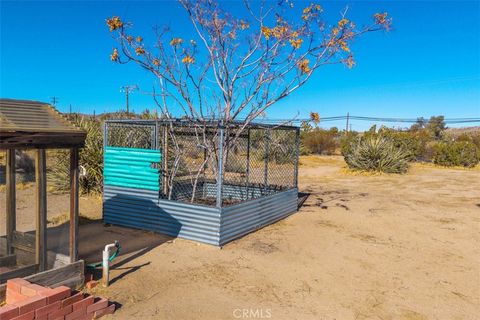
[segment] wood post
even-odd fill
[[[16,189],[15,166],[15,149],[7,149],[6,177],[6,217],[7,249],[7,254],[13,254],[13,245],[12,247],[13,234],[16,228]]]
[[[70,151],[70,221],[69,244],[69,248],[70,262],[72,263],[78,260],[78,230],[79,208],[79,153],[78,148],[72,148]]]
[[[36,230],[35,253],[35,263],[37,264],[39,272],[47,269],[47,245],[46,241],[47,221],[47,195],[46,172],[46,160],[45,149],[38,149],[36,157]]]

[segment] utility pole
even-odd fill
[[[349,114],[347,111],[346,124],[346,133],[348,133],[349,129]]]
[[[134,84],[136,85],[126,85],[121,87],[121,92],[125,92],[126,102],[126,113],[129,114],[129,93],[133,91],[138,90],[138,85]]]
[[[72,106],[73,105],[69,104],[69,114],[72,114]]]
[[[51,98],[51,102],[54,107],[56,107],[56,105],[58,102],[58,97],[54,96],[52,97]]]

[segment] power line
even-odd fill
[[[320,119],[320,122],[326,122],[346,120],[350,121],[352,120],[374,122],[391,122],[400,123],[398,122],[407,123],[417,123],[419,119],[415,118],[399,118],[377,117],[356,116],[347,114],[347,116],[340,116],[324,117]],[[256,119],[256,122],[267,123],[281,123],[285,122],[296,123],[308,122],[312,120],[308,118],[299,118],[295,119]],[[444,118],[444,122],[448,124],[473,123],[480,122],[480,118]],[[429,121],[426,118],[425,121]]]
[[[134,84],[136,85],[126,85],[121,87],[121,92],[125,92],[126,100],[126,112],[128,115],[129,111],[129,93],[133,91],[138,90],[138,85]]]

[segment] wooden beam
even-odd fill
[[[69,250],[70,260],[72,263],[78,260],[78,231],[79,209],[79,168],[78,170],[79,162],[79,152],[78,148],[72,148],[70,152],[70,235],[69,240],[70,238]]]
[[[25,266],[24,266],[11,270],[1,273],[0,278],[0,283],[4,283],[5,282],[9,279],[18,278],[18,277],[22,278],[24,277],[35,273],[37,269],[37,265],[33,264]]]
[[[13,255],[9,255],[0,257],[0,267],[8,267],[15,266],[16,264],[17,259],[16,254],[11,254]]]
[[[16,190],[15,167],[15,149],[7,149],[6,177],[6,218],[7,250],[7,254],[13,254],[13,245],[12,247],[13,233],[16,228]]]
[[[47,217],[47,200],[46,167],[46,160],[45,149],[38,149],[36,159],[36,230],[35,253],[35,263],[38,265],[39,271],[44,271],[47,267],[47,245],[46,241]]]
[[[12,235],[12,246],[13,248],[34,254],[36,251],[36,237],[34,234],[17,231],[15,230]]]
[[[84,261],[82,260],[77,261],[77,262],[39,273],[24,277],[24,279],[28,281],[39,285],[46,286],[54,288],[63,285],[67,286],[73,289],[80,287],[84,282]],[[5,299],[6,288],[6,284],[0,284],[0,301]]]

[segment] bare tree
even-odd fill
[[[210,0],[191,1],[178,0],[190,19],[193,33],[190,40],[173,36],[169,28],[155,28],[155,40],[153,46],[148,46],[141,36],[132,34],[132,24],[115,17],[107,19],[107,25],[114,34],[119,47],[113,49],[110,60],[121,63],[133,62],[152,73],[157,79],[159,89],[155,90],[154,97],[164,117],[170,118],[173,114],[190,120],[197,129],[199,146],[208,151],[209,156],[194,176],[198,177],[207,164],[216,153],[215,134],[206,134],[207,123],[214,121],[226,129],[222,155],[224,164],[231,147],[249,124],[258,117],[263,115],[270,107],[295,91],[308,81],[317,69],[328,64],[344,64],[351,69],[355,63],[350,46],[353,40],[366,33],[390,29],[391,20],[386,13],[375,13],[370,24],[360,27],[347,18],[348,7],[339,14],[339,20],[330,25],[324,20],[322,7],[317,4],[311,4],[299,10],[288,1],[278,2],[243,1],[243,8],[236,15],[224,9],[224,4]],[[241,124],[230,130],[229,124],[241,119]]]

